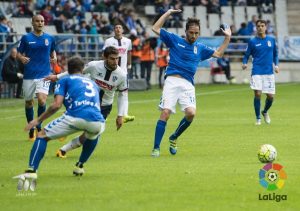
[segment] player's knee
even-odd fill
[[[30,108],[34,106],[34,100],[32,99],[33,100],[25,101],[25,106],[26,108]]]
[[[169,119],[171,112],[171,111],[167,109],[163,109],[161,113],[160,120],[167,121]]]
[[[186,109],[185,112],[185,116],[188,121],[192,121],[196,114],[196,110],[192,108],[190,109]]]
[[[50,140],[46,135],[45,130],[43,129],[37,133],[37,138],[42,138],[46,139],[46,141]]]
[[[46,99],[41,98],[43,99],[39,98],[38,101],[38,105],[40,106],[44,106],[46,103]]]

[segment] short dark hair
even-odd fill
[[[119,54],[119,53],[118,49],[112,46],[109,46],[104,49],[104,54],[103,52],[104,57],[107,57],[112,54]]]
[[[68,61],[68,73],[70,74],[74,74],[82,71],[84,67],[84,61],[78,56],[77,56],[70,58]]]
[[[265,20],[259,19],[256,21],[256,26],[260,23],[264,23],[262,24],[267,25],[267,22]]]
[[[199,27],[200,30],[200,20],[196,18],[188,18],[186,25],[186,30],[188,30],[190,26],[195,25]]]

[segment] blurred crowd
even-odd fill
[[[32,17],[33,14],[41,14],[45,20],[45,25],[54,25],[58,33],[67,33],[90,34],[111,34],[113,30],[113,26],[116,22],[120,22],[125,26],[125,33],[134,31],[140,34],[144,31],[144,27],[140,20],[138,19],[136,14],[133,9],[129,9],[125,7],[122,0],[34,0],[17,0],[10,4],[5,10],[6,15],[10,17]],[[87,11],[91,15],[87,18]]]

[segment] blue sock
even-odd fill
[[[272,105],[273,101],[273,97],[272,99],[266,98],[265,105],[263,112],[263,113],[267,113],[267,112]]]
[[[89,158],[93,152],[96,147],[97,143],[98,143],[98,139],[100,137],[96,137],[98,138],[92,140],[93,139],[86,139],[83,145],[81,154],[79,159],[79,163],[84,164]]]
[[[25,106],[25,110],[26,118],[28,123],[34,119],[34,108],[33,107],[27,108]],[[35,128],[31,129],[31,131],[35,130],[33,129]]]
[[[44,156],[47,146],[47,141],[43,138],[37,138],[34,143],[31,150],[29,162],[29,168],[34,170],[35,172],[38,169],[40,162]]]
[[[261,119],[260,116],[260,98],[258,98],[254,97],[254,107],[255,111],[256,119]]]
[[[170,140],[175,140],[190,126],[191,122],[190,122],[184,117],[180,122],[175,132],[170,136]]]
[[[39,116],[46,111],[46,104],[42,106],[38,105],[38,116]],[[41,125],[42,123],[38,124],[36,127],[38,130],[39,132],[41,129]]]
[[[160,120],[158,120],[157,123],[155,133],[154,148],[154,149],[158,149],[160,148],[160,144],[165,131],[166,124],[167,122]]]

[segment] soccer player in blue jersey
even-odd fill
[[[23,89],[25,101],[25,110],[27,122],[30,122],[34,117],[34,107],[33,109],[34,101],[33,99],[36,95],[38,102],[38,110],[37,112],[39,117],[46,109],[46,101],[48,93],[50,82],[48,81],[44,81],[43,78],[49,75],[51,71],[50,66],[50,62],[56,62],[55,42],[54,37],[48,34],[43,32],[44,22],[43,16],[39,15],[34,15],[32,19],[33,32],[31,32],[23,36],[18,47],[18,59],[23,63],[25,67],[24,72],[23,85]],[[34,128],[32,128],[29,133],[29,141],[35,141],[35,135]],[[37,130],[40,131],[41,129],[41,124],[37,125]]]
[[[252,61],[253,65],[252,69],[250,86],[253,91],[254,89],[254,107],[256,118],[256,125],[261,125],[260,106],[261,108],[261,94],[266,92],[266,99],[264,108],[261,113],[266,123],[270,125],[271,121],[268,111],[272,105],[274,97],[275,91],[275,81],[273,67],[273,63],[274,65],[275,73],[279,73],[278,60],[278,51],[276,41],[274,37],[266,35],[266,21],[262,20],[257,20],[256,24],[257,32],[257,36],[251,39],[248,44],[247,50],[244,56],[243,60],[242,69],[246,69],[248,60],[250,55],[253,57]]]
[[[83,131],[82,135],[86,140],[83,145],[81,154],[73,172],[75,176],[84,174],[83,164],[87,161],[93,152],[97,144],[100,134],[105,130],[105,121],[100,110],[99,88],[93,81],[83,76],[82,71],[84,66],[84,62],[80,58],[76,57],[68,60],[68,71],[70,75],[66,76],[59,80],[55,88],[54,96],[54,101],[46,111],[36,119],[28,123],[24,130],[29,130],[48,118],[57,112],[61,107],[63,103],[66,108],[66,112],[60,117],[52,121],[44,127],[44,129],[39,132],[31,150],[28,169],[23,173],[13,178],[19,179],[20,184],[27,179],[37,179],[37,171],[40,163],[45,153],[48,141],[81,131]]]
[[[163,25],[168,18],[174,13],[182,12],[179,10],[170,9],[165,13],[163,14],[153,26],[152,29],[167,46],[170,50],[170,60],[165,72],[165,82],[160,103],[161,115],[156,125],[154,141],[154,146],[152,152],[152,156],[157,157],[160,155],[160,144],[164,134],[167,122],[171,114],[175,112],[176,103],[178,102],[182,110],[186,114],[175,131],[169,138],[170,146],[169,150],[172,155],[177,154],[177,138],[189,127],[193,120],[196,113],[196,103],[194,83],[194,76],[197,70],[198,63],[212,57],[222,57],[230,41],[231,32],[228,26],[225,30],[221,29],[223,31],[225,38],[223,43],[216,51],[197,41],[200,34],[200,20],[193,18],[188,18],[186,25],[186,37],[182,38],[175,34],[169,32],[162,28]]]

